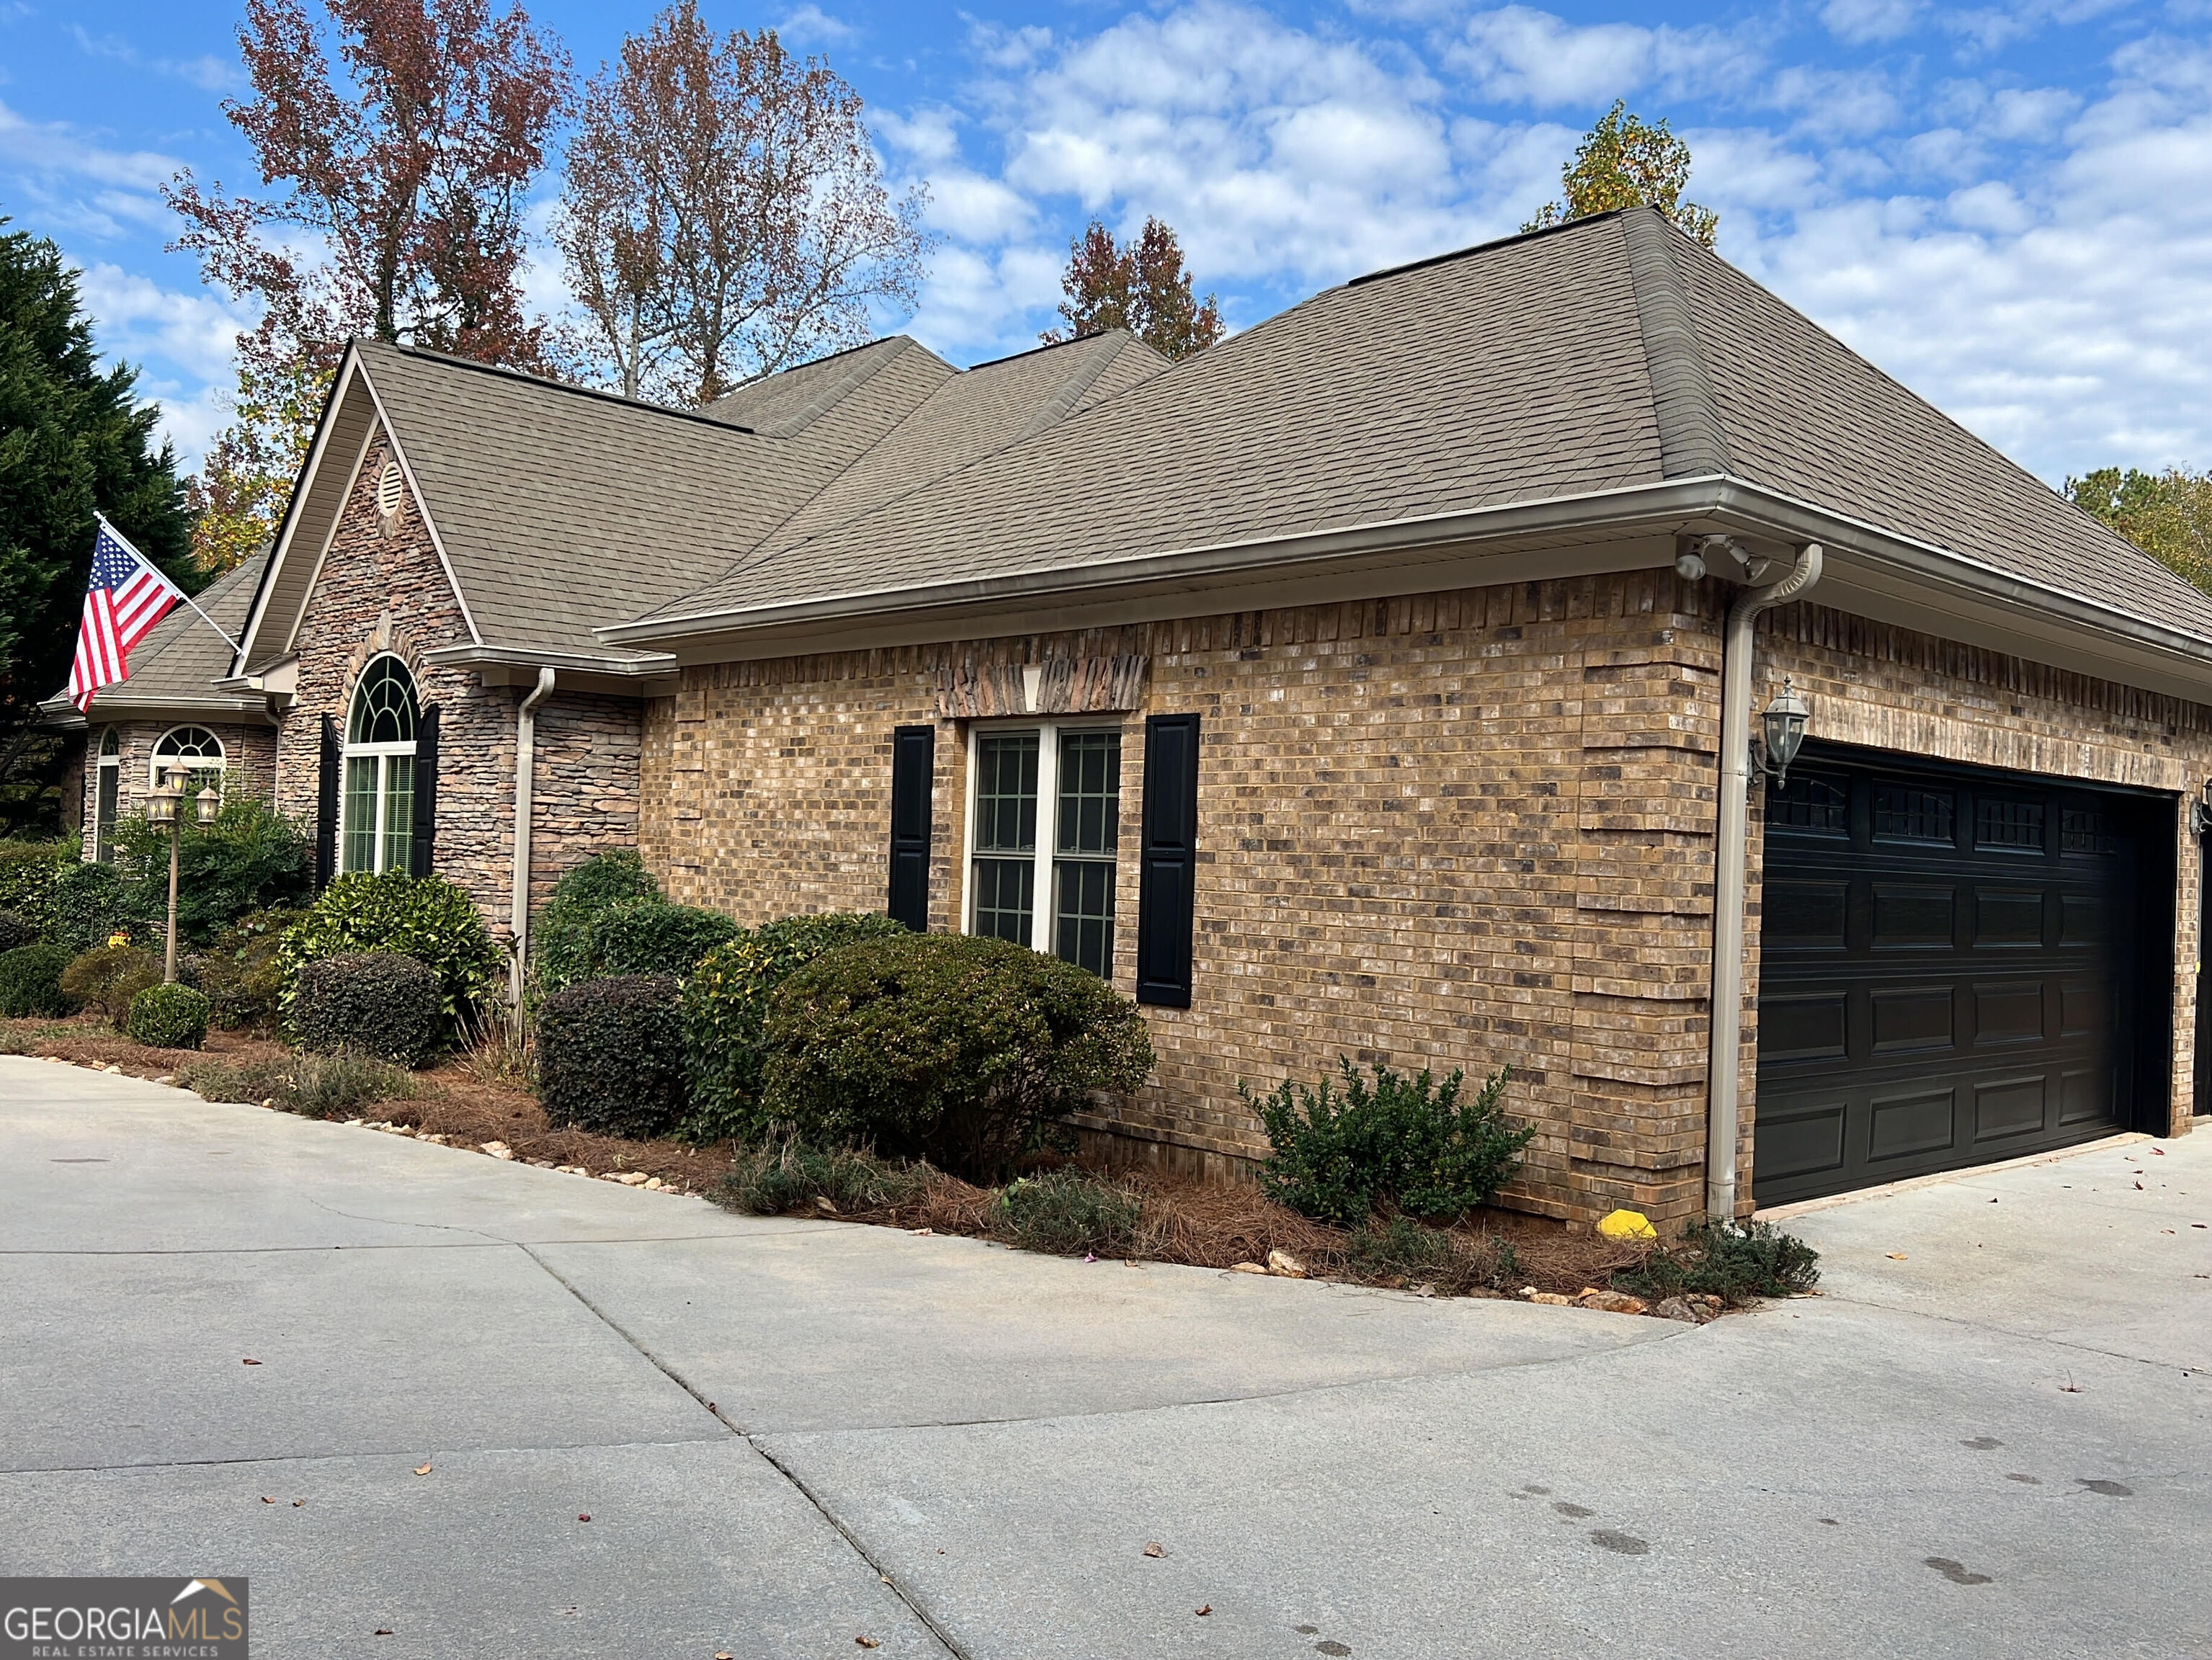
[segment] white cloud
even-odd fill
[[[1922,9],[1921,0],[1828,0],[1820,12],[1823,25],[1839,39],[1852,43],[1894,40],[1913,31]]]
[[[139,394],[161,401],[161,431],[175,445],[186,468],[197,467],[214,435],[228,420],[233,344],[251,319],[202,292],[179,293],[105,261],[84,265],[78,285],[85,313],[92,320],[94,338],[107,362],[127,361],[140,368]]]
[[[1696,85],[1719,84],[1756,73],[1761,55],[1756,46],[1720,30],[1701,27],[1687,29],[1617,23],[1575,26],[1552,14],[1516,4],[1469,18],[1462,38],[1445,51],[1446,62],[1472,76],[1481,91],[1493,98],[1544,107],[1600,104],[1656,83],[1676,94]]]
[[[857,27],[822,10],[819,6],[811,3],[802,4],[782,19],[776,26],[780,35],[799,46],[817,45],[834,46],[847,44],[859,38],[860,32]]]

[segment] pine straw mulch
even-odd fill
[[[1136,1171],[1085,1172],[1141,1206],[1133,1234],[1113,1252],[1127,1259],[1220,1269],[1267,1262],[1271,1252],[1287,1252],[1315,1278],[1447,1295],[1510,1296],[1526,1287],[1571,1296],[1642,1267],[1649,1253],[1523,1213],[1485,1210],[1444,1233],[1444,1253],[1413,1263],[1389,1253],[1356,1250],[1354,1235],[1290,1211],[1248,1183],[1209,1183]],[[364,1119],[392,1123],[465,1152],[502,1142],[520,1162],[578,1170],[595,1177],[630,1172],[659,1178],[665,1188],[734,1203],[723,1178],[732,1169],[732,1146],[611,1137],[550,1124],[538,1099],[517,1081],[495,1076],[480,1058],[461,1056],[414,1077],[421,1093],[358,1110]],[[161,1081],[195,1062],[283,1064],[293,1052],[263,1037],[211,1031],[203,1051],[159,1050],[136,1044],[89,1012],[60,1021],[0,1020],[0,1053],[26,1054]],[[821,1218],[983,1238],[1033,1249],[1034,1241],[1009,1223],[998,1193],[940,1171],[921,1171],[917,1192],[892,1203],[807,1211]],[[1038,1171],[1076,1168],[1048,1158],[1038,1162]]]

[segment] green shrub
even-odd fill
[[[459,1039],[495,986],[504,958],[466,892],[441,877],[415,878],[402,871],[379,875],[356,873],[339,877],[319,896],[303,920],[285,933],[280,955],[288,988],[284,999],[288,1017],[293,1018],[298,972],[308,962],[340,954],[387,952],[411,957],[432,968],[440,982],[438,1042],[444,1045]]]
[[[226,800],[214,824],[203,827],[195,821],[185,823],[178,832],[179,939],[195,946],[210,945],[223,929],[250,913],[303,899],[309,891],[311,845],[289,819],[242,789]],[[138,816],[121,820],[115,831],[116,867],[125,883],[133,914],[149,924],[166,924],[170,834]]]
[[[0,909],[0,954],[33,942],[39,938],[36,929],[18,913]]]
[[[591,980],[547,996],[538,1012],[536,1034],[538,1091],[549,1121],[600,1134],[645,1138],[672,1132],[682,1117],[686,1096],[678,982],[668,976],[626,976]]]
[[[210,1100],[254,1104],[270,1102],[281,1109],[312,1117],[337,1118],[358,1116],[363,1109],[384,1099],[415,1098],[425,1092],[423,1086],[406,1071],[360,1055],[299,1054],[278,1060],[236,1062],[207,1060],[186,1061],[176,1068],[175,1081]]]
[[[1139,1194],[1082,1170],[1067,1168],[1016,1180],[1001,1190],[993,1205],[994,1231],[999,1237],[1028,1250],[1064,1256],[1090,1251],[1102,1256],[1128,1256],[1137,1253],[1144,1207]]]
[[[61,1017],[73,1012],[76,1005],[61,987],[61,976],[72,958],[67,948],[47,940],[21,946],[0,956],[0,1015],[9,1018]]]
[[[98,1008],[119,1031],[124,1027],[133,1000],[139,992],[162,981],[163,962],[151,952],[136,946],[102,945],[82,953],[71,960],[60,976],[61,988],[80,1005]]]
[[[436,1052],[440,1040],[440,987],[437,973],[417,959],[393,952],[350,952],[315,959],[301,966],[290,1017],[301,1049],[313,1052],[352,1051],[405,1067],[421,1066]]]
[[[59,871],[52,887],[52,918],[46,936],[75,955],[106,943],[115,934],[125,934],[139,944],[160,936],[151,927],[150,914],[141,913],[137,898],[113,866],[96,862],[69,865]],[[160,915],[166,916],[166,873]]]
[[[740,933],[700,960],[685,983],[684,1000],[685,1047],[690,1074],[690,1111],[682,1130],[687,1139],[703,1143],[730,1138],[758,1139],[768,1128],[759,1098],[765,1061],[764,1027],[770,1000],[785,979],[828,951],[867,939],[902,937],[904,926],[881,914],[832,913],[780,920]]]
[[[1474,1238],[1465,1233],[1423,1226],[1404,1215],[1364,1223],[1350,1233],[1344,1246],[1346,1265],[1356,1277],[1369,1280],[1427,1286],[1442,1296],[1461,1296],[1478,1287],[1498,1292],[1516,1288],[1522,1277],[1517,1255],[1511,1243],[1492,1235]]]
[[[31,930],[33,938],[46,938],[53,926],[54,885],[64,870],[80,861],[80,845],[74,838],[52,842],[9,840],[0,842],[0,909],[16,915]]]
[[[918,1202],[926,1192],[931,1173],[927,1166],[889,1160],[853,1148],[817,1149],[787,1135],[739,1146],[713,1196],[724,1206],[747,1214],[777,1215],[797,1212],[817,1213],[817,1199],[827,1197],[841,1213],[860,1213],[890,1210]]]
[[[660,890],[634,849],[616,849],[599,854],[566,873],[532,923],[531,943],[533,977],[539,991],[550,993],[599,976],[592,954],[592,925],[605,909],[629,901],[661,898]]]
[[[1015,944],[987,937],[902,933],[830,951],[788,977],[775,995],[766,1025],[765,1111],[815,1144],[865,1141],[891,1155],[918,1155],[965,1176],[990,1178],[1042,1139],[1048,1124],[1101,1091],[1127,1092],[1140,1086],[1153,1064],[1148,1033],[1136,1006],[1093,974]]]
[[[1705,1219],[1693,1224],[1677,1242],[1652,1252],[1641,1269],[1614,1275],[1614,1286],[1656,1299],[1685,1293],[1717,1295],[1732,1305],[1754,1297],[1780,1297],[1811,1290],[1819,1282],[1818,1252],[1806,1242],[1762,1221],[1743,1224]]]
[[[204,994],[182,984],[155,984],[145,987],[132,998],[128,1008],[126,1031],[131,1041],[149,1048],[198,1049],[203,1045],[208,1028],[210,1004]]]
[[[210,997],[214,1023],[223,1029],[274,1032],[281,1026],[286,981],[282,955],[283,933],[305,918],[304,910],[271,909],[252,913],[222,932],[206,951],[198,955],[200,988]]]
[[[1446,1221],[1491,1201],[1518,1169],[1521,1153],[1535,1132],[1532,1125],[1514,1128],[1502,1112],[1502,1099],[1510,1068],[1492,1073],[1471,1104],[1459,1101],[1464,1073],[1456,1070],[1438,1087],[1427,1070],[1410,1078],[1375,1064],[1372,1085],[1340,1056],[1341,1093],[1324,1077],[1317,1092],[1288,1080],[1261,1099],[1240,1084],[1244,1104],[1260,1117],[1273,1151],[1260,1176],[1267,1196],[1316,1219],[1352,1228],[1385,1204],[1417,1217]]]
[[[665,974],[681,982],[688,977],[708,953],[732,939],[738,931],[736,923],[720,913],[652,898],[622,903],[600,912],[590,928],[591,957],[595,977]]]

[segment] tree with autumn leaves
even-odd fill
[[[1100,221],[1093,220],[1073,242],[1062,283],[1064,297],[1058,308],[1066,326],[1046,331],[1041,339],[1049,344],[1118,328],[1126,330],[1172,360],[1189,356],[1217,343],[1225,330],[1213,295],[1198,302],[1176,233],[1158,218],[1148,216],[1139,234],[1122,245]]]
[[[1716,241],[1717,214],[1682,198],[1692,161],[1687,143],[1672,133],[1666,119],[1647,124],[1618,100],[1585,136],[1571,158],[1562,167],[1562,199],[1545,204],[1522,228],[1524,234],[1605,212],[1640,205],[1654,206],[1680,229],[1709,247]]]

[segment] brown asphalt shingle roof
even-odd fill
[[[1364,526],[1723,472],[2079,597],[2212,639],[2212,601],[1650,210],[1633,209],[1386,272],[1333,289],[1030,436],[833,526],[804,512],[726,575],[657,613],[670,619],[871,594],[895,610],[900,592],[934,582],[1103,567],[1128,557]]]
[[[125,704],[145,706],[219,696],[213,684],[230,672],[231,648],[188,605],[174,605],[131,654],[128,680],[96,694],[87,718],[95,724]],[[194,602],[234,639],[241,633],[268,554],[265,547],[194,596]]]

